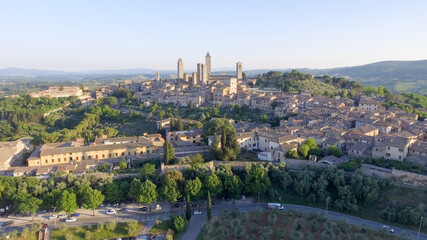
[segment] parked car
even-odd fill
[[[284,210],[284,206],[282,205],[281,205],[276,208],[279,210]]]
[[[48,224],[44,224],[43,223],[42,228],[47,228],[48,226]]]
[[[201,211],[197,210],[196,210],[192,213],[195,215],[200,215],[203,213]]]
[[[383,229],[384,229],[390,232],[390,233],[394,233],[394,229],[393,228],[386,225],[383,225]]]
[[[64,219],[68,217],[67,214],[61,214],[57,216],[59,217],[57,218],[61,219]]]
[[[80,213],[73,213],[69,215],[72,217],[76,217],[80,216]]]
[[[144,212],[148,211],[148,208],[147,207],[143,207],[139,209],[139,212]]]
[[[180,208],[181,206],[181,204],[177,203],[176,203],[172,205],[172,208]]]
[[[52,214],[54,215],[50,215],[49,218],[50,219],[54,219],[58,218],[58,215],[56,214]]]
[[[13,224],[14,222],[12,219],[11,221],[7,221],[2,224],[2,226],[7,226]]]
[[[116,214],[116,210],[112,209],[109,210],[105,213],[108,215]]]
[[[120,213],[124,213],[128,211],[127,208],[123,208],[119,210]]]
[[[70,217],[70,218],[65,219],[65,223],[66,221],[67,223],[70,222],[74,222],[78,219],[74,217]]]

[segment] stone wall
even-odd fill
[[[427,175],[418,174],[394,169],[389,169],[376,166],[368,164],[362,164],[361,170],[364,175],[376,177],[383,179],[388,179],[398,181],[400,181],[405,184],[415,186],[426,186],[427,184]]]
[[[191,168],[191,164],[182,164],[170,165],[166,165],[163,163],[161,163],[161,175],[168,171],[175,170],[182,171],[187,168]],[[212,171],[214,170],[214,163],[215,162],[212,161],[204,163],[204,165]]]

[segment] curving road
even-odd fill
[[[202,210],[203,215],[193,215],[189,223],[189,225],[185,233],[180,240],[195,240],[204,224],[206,223],[207,219],[206,212],[206,208]],[[347,219],[349,224],[367,227],[376,230],[382,229],[383,224],[378,222],[373,221],[359,218],[352,216],[347,215],[340,213],[328,211],[329,218],[336,220]],[[257,208],[258,204],[254,203],[248,204],[242,204],[234,205],[230,204],[225,206],[216,206],[212,208],[212,215],[219,215],[225,210],[230,210],[235,207],[241,211],[253,211]],[[287,209],[298,210],[307,213],[313,212],[322,214],[326,214],[325,210],[321,209],[304,206],[287,204],[281,204]],[[412,231],[397,227],[392,226],[395,231],[394,235],[399,235],[403,232],[409,232],[416,240],[417,232]],[[427,240],[427,234],[420,233],[419,240]],[[267,204],[263,203],[258,206],[263,209],[267,209]]]

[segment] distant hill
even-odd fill
[[[317,73],[322,73],[333,76],[344,76],[362,83],[363,85],[376,86],[382,85],[392,90],[399,92],[404,92],[406,91],[423,94],[427,94],[427,60],[422,60],[418,61],[384,61],[360,66],[341,68],[321,70]],[[310,72],[315,72],[317,71],[309,71]]]
[[[351,67],[336,68],[328,69],[312,69],[304,68],[296,69],[302,72],[318,75],[343,76],[358,81],[364,85],[373,86],[383,85],[393,91],[402,92],[406,91],[423,94],[427,94],[427,60],[420,60],[418,61],[386,61]],[[124,75],[128,76],[137,75],[143,76],[149,79],[154,78],[156,70],[144,68],[140,68],[117,70],[98,70],[92,71],[72,72],[49,70],[26,69],[14,68],[8,68],[6,69],[0,69],[0,80],[6,77],[54,77],[58,80],[67,76],[90,76],[92,79],[95,75],[99,77],[115,75],[117,76]],[[285,72],[292,69],[243,69],[247,76],[253,76],[271,71],[278,71]],[[224,68],[222,69],[213,69],[213,74],[219,74],[223,72],[231,75],[236,73],[233,68]],[[176,70],[161,70],[160,73],[162,78],[172,77],[176,76]]]

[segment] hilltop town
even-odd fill
[[[331,194],[337,198],[333,206],[338,211],[357,213],[362,204],[377,204],[381,183],[391,181],[400,186],[423,189],[427,182],[427,122],[421,108],[409,111],[399,105],[394,95],[381,88],[364,87],[357,83],[326,76],[315,76],[294,71],[287,73],[270,72],[260,76],[247,77],[243,71],[243,64],[237,61],[235,75],[212,74],[211,56],[208,52],[203,63],[197,63],[197,72],[184,73],[184,61],[180,58],[177,63],[177,78],[163,80],[157,72],[155,79],[138,81],[126,80],[119,84],[92,89],[82,86],[56,86],[24,96],[9,96],[2,99],[1,111],[2,139],[10,139],[0,143],[0,174],[5,177],[36,177],[42,186],[47,179],[67,179],[71,176],[78,176],[84,179],[103,174],[97,181],[109,181],[107,185],[99,188],[109,203],[130,200],[151,205],[157,202],[157,193],[173,205],[182,197],[200,199],[207,192],[226,198],[243,199],[245,191],[250,197],[262,193],[265,198],[276,199],[284,189],[297,196],[307,196],[307,201],[320,205],[329,196],[319,191],[329,185],[317,186],[321,178],[330,177],[330,188],[335,178],[351,178],[349,192],[354,200],[343,193],[340,184],[334,186]],[[381,217],[373,213],[372,218],[412,225],[416,222],[389,217],[391,207],[396,211],[405,211],[390,200],[384,200],[388,207],[381,211]],[[177,186],[184,180],[186,184],[209,184],[211,177],[224,187],[200,189],[194,194]],[[335,93],[302,89],[295,85],[306,81],[334,89]],[[113,197],[106,186],[117,188],[122,178],[128,184],[140,190],[122,190],[121,197]],[[354,186],[359,180],[365,183],[364,191],[373,195],[356,195],[359,189]],[[142,195],[151,183],[154,189],[149,196],[155,200],[143,200]],[[170,179],[172,174],[185,175],[186,180]],[[332,85],[334,81],[349,85],[342,88]],[[318,192],[314,196],[299,183]],[[268,175],[254,175],[256,170]],[[410,204],[411,209],[425,209]],[[267,82],[276,76],[275,83]],[[236,182],[227,182],[230,176]],[[8,202],[16,198],[11,195]],[[310,175],[312,170],[318,175]],[[144,181],[144,191],[140,179]]]

